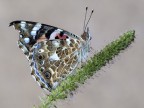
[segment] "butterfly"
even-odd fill
[[[16,21],[11,22],[9,26],[14,26],[15,29],[19,31],[19,38],[17,43],[19,47],[23,52],[26,56],[29,62],[31,70],[31,74],[32,76],[39,85],[39,86],[45,90],[46,90],[50,91],[54,89],[69,75],[75,72],[75,71],[79,64],[87,58],[90,48],[90,43],[91,37],[89,32],[89,28],[86,26],[84,27],[84,31],[81,36],[78,36],[63,29],[53,26],[36,22],[20,20],[16,20]]]

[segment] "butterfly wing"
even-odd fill
[[[18,45],[23,51],[30,63],[31,69],[31,74],[42,88],[49,90],[49,91],[53,89],[65,78],[75,70],[78,64],[82,59],[86,59],[89,48],[89,46],[90,36],[88,32],[84,32],[82,36],[81,37],[73,34],[65,30],[52,26],[35,22],[27,21],[14,21],[10,23],[10,26],[14,25],[15,29],[19,30],[19,36]],[[45,39],[40,40],[44,35]],[[63,37],[61,37],[61,33]]]
[[[31,56],[32,54],[32,59],[33,61],[31,66],[32,74],[40,86],[45,89],[50,90],[56,88],[56,87],[61,81],[75,70],[77,66],[80,61],[80,49],[81,45],[79,40],[70,38],[66,40],[52,40],[42,41],[37,43],[33,46]]]

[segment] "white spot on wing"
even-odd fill
[[[67,44],[70,45],[70,39],[66,39]]]
[[[58,33],[56,30],[50,35],[49,41],[50,40],[56,39],[55,38]]]
[[[24,42],[27,43],[31,42],[30,41],[30,39],[28,38],[24,38]]]
[[[37,23],[33,28],[32,30],[35,31],[39,30],[41,28],[41,24],[39,23]]]
[[[59,47],[60,43],[57,41],[52,41],[52,43],[55,47]]]
[[[24,36],[20,35],[18,36],[21,38]]]
[[[36,23],[38,24],[34,25],[40,28],[42,25],[40,23]]]
[[[38,51],[39,53],[43,53],[45,51],[43,49],[39,49]]]
[[[60,59],[56,53],[56,51],[54,54],[49,57],[49,60],[53,61],[54,60],[60,60]]]
[[[34,36],[36,35],[36,31],[31,31],[31,35]]]
[[[21,28],[25,28],[26,24],[27,23],[23,21],[20,23],[21,27]]]
[[[39,23],[37,23],[33,28],[31,32],[31,34],[33,37],[33,39],[35,39],[36,33],[41,27],[42,25]]]
[[[35,27],[31,30],[35,31],[39,30],[39,27]]]
[[[64,31],[60,29],[56,29],[50,36],[49,40],[51,40],[55,39],[55,38],[57,35],[58,34],[62,31]]]

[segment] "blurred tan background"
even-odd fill
[[[126,50],[118,56],[113,60],[114,64],[111,63],[104,67],[95,75],[77,90],[74,96],[64,101],[57,102],[58,108],[144,108],[144,52],[144,0],[86,0],[58,0],[0,0],[0,68],[0,108],[30,108],[34,105],[38,106],[40,103],[39,96],[42,96],[42,92],[43,92],[37,84],[33,79],[30,74],[30,70],[28,62],[20,49],[17,47],[16,42],[18,38],[18,32],[13,29],[8,27],[9,23],[14,20],[19,20],[19,19],[35,21],[44,23],[60,27],[79,35],[82,33],[84,14],[86,6],[89,6],[89,10],[94,9],[95,11],[93,16],[89,25],[92,37],[92,46],[97,52],[101,49],[107,44],[116,39],[121,34],[131,29],[136,29],[136,39],[134,43]]]

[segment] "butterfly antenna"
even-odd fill
[[[89,18],[85,26],[84,31],[85,31],[90,20],[94,11],[95,10],[92,10]]]
[[[84,32],[85,30],[85,26],[87,13],[88,7],[86,7],[85,16],[83,28]]]

